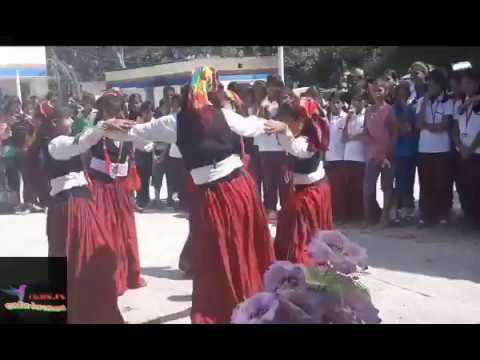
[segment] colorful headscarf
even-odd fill
[[[202,66],[195,69],[192,73],[190,93],[189,103],[192,108],[198,110],[202,109],[205,105],[211,105],[208,96],[209,93],[217,91],[218,83],[217,73],[215,69],[209,66]]]

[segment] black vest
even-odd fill
[[[49,154],[48,147],[49,139],[45,138],[42,145],[42,150],[40,154],[43,167],[46,172],[49,179],[50,180],[67,175],[71,172],[83,172],[83,164],[80,155],[71,158],[67,160],[56,160]],[[74,197],[82,197],[87,199],[91,199],[91,194],[87,185],[80,186],[65,190],[49,198],[48,203],[50,207],[57,203],[63,203]]]
[[[57,160],[53,158],[50,154],[48,150],[48,145],[49,141],[45,141],[43,146],[42,157],[44,168],[47,174],[49,179],[54,179],[68,174],[71,172],[83,172],[83,165],[80,156],[76,156],[67,160]]]
[[[177,116],[177,145],[182,155],[188,170],[216,163],[228,158],[231,154],[241,154],[241,137],[231,131],[220,109],[214,109],[214,115],[212,120],[208,126],[204,128],[198,119],[193,119],[191,113],[183,111],[179,112]]]
[[[108,138],[105,138],[106,145],[107,151],[110,157],[111,163],[125,163],[129,154],[130,154],[133,146],[131,142],[124,142],[122,148],[122,152],[120,156],[119,148],[115,145],[114,141]],[[105,156],[103,146],[103,137],[98,143],[91,148],[91,153],[93,157],[103,160],[105,160]]]
[[[300,174],[309,174],[314,172],[317,170],[321,160],[321,154],[320,152],[316,152],[312,157],[306,159],[302,159],[291,156],[293,165],[293,172]]]

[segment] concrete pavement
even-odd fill
[[[359,279],[370,288],[374,303],[379,309],[384,323],[480,323],[480,234],[466,236],[457,229],[443,229],[439,228],[420,230],[414,228],[400,229],[388,229],[374,232],[360,231],[357,226],[342,229],[351,239],[366,247],[369,254],[371,267]],[[148,287],[129,291],[118,300],[125,320],[130,323],[189,323],[192,282],[184,278],[181,272],[177,270],[178,258],[188,233],[188,222],[181,215],[168,213],[147,213],[136,215],[143,277],[148,281]],[[0,215],[0,256],[46,256],[45,214],[32,214],[27,216]]]

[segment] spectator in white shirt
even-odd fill
[[[345,144],[343,168],[344,166],[344,183],[343,196],[348,205],[346,206],[345,215],[347,221],[363,220],[363,184],[366,154],[363,139],[365,110],[367,102],[363,93],[359,92],[352,97],[350,109],[346,119],[346,125],[343,130],[342,139]]]
[[[267,211],[270,221],[276,219],[277,205],[280,196],[280,205],[283,206],[286,202],[288,191],[288,170],[287,157],[286,153],[280,144],[275,134],[269,135],[263,134],[255,137],[254,144],[258,146],[263,178],[263,195],[264,205]],[[278,77],[270,76],[266,84],[268,105],[266,105],[266,119],[270,118],[275,119],[277,114],[282,90],[285,87]]]
[[[452,206],[453,166],[450,134],[449,129],[453,113],[453,104],[446,94],[446,78],[441,70],[432,70],[427,77],[428,89],[426,95],[420,99],[417,105],[417,125],[420,131],[419,146],[419,159],[418,164],[420,188],[420,199],[419,204],[421,216],[419,225],[440,223],[444,225],[447,224]]]
[[[336,224],[344,222],[347,218],[348,198],[344,196],[345,182],[345,167],[344,169],[345,143],[343,140],[343,132],[346,125],[347,114],[343,110],[347,103],[343,100],[343,93],[337,92],[331,95],[328,118],[330,137],[330,144],[325,156],[325,169],[331,188],[333,218]]]
[[[480,226],[480,120],[480,72],[476,69],[469,69],[464,72],[461,80],[462,88],[466,96],[464,104],[458,110],[454,115],[455,123],[454,122],[453,140],[455,144],[457,152],[456,160],[458,169],[457,188],[465,219],[465,225],[467,228]]]

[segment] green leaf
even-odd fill
[[[348,292],[353,291],[359,291],[368,297],[370,296],[367,288],[362,284],[354,280],[349,277],[333,271],[324,271],[317,267],[304,267],[305,276],[307,285],[314,289],[328,292],[336,295],[342,297]]]
[[[304,267],[304,270],[307,284],[309,285],[316,286],[322,286],[324,283],[324,274],[325,272],[321,270],[317,267]]]

